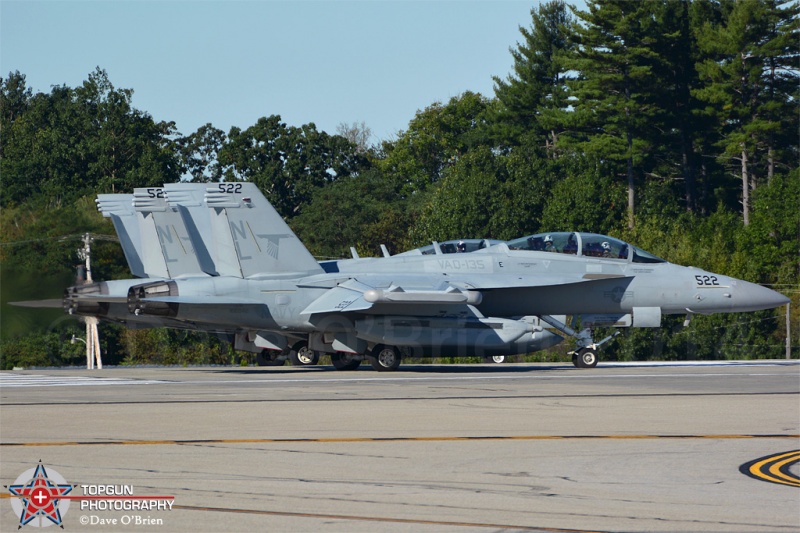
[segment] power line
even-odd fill
[[[72,234],[72,235],[48,237],[18,241],[4,242],[0,243],[0,247],[9,246],[13,246],[41,242],[51,241],[55,240],[60,241],[66,241],[74,239],[83,239],[84,234]],[[91,234],[92,239],[97,240],[119,242],[118,237],[110,235],[95,234]]]

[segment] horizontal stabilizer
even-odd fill
[[[20,307],[29,308],[50,308],[59,309],[63,308],[63,299],[47,299],[45,300],[22,301],[16,302],[9,302],[9,305]]]
[[[253,299],[223,296],[158,296],[156,297],[143,298],[139,301],[146,302],[155,302],[199,306],[206,305],[210,306],[231,305],[264,305],[264,303]]]
[[[83,295],[73,294],[66,297],[70,300],[77,302],[86,302],[109,303],[127,303],[127,296],[113,296],[106,294],[81,294]]]

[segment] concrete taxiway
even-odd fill
[[[5,486],[26,487],[20,475],[41,465],[74,487],[63,520],[64,531],[403,531],[424,532],[517,531],[630,531],[787,532],[800,530],[800,361],[750,363],[631,365],[603,364],[589,371],[558,364],[410,366],[393,373],[335,371],[331,368],[113,368],[101,370],[31,370],[0,373],[0,478]],[[12,510],[10,489],[4,487],[0,505],[0,531],[17,530],[21,518]],[[144,497],[171,497],[171,511],[141,508]],[[112,499],[82,497],[100,485],[125,493]]]

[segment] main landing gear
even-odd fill
[[[400,366],[402,357],[400,351],[397,347],[384,345],[376,345],[367,357],[367,358],[372,366],[376,371],[394,371]]]
[[[591,329],[587,328],[577,332],[562,322],[551,316],[540,316],[541,320],[563,333],[576,339],[577,341],[577,349],[571,353],[574,366],[578,368],[593,368],[597,366],[598,360],[598,347],[603,344],[614,338],[619,332],[615,332],[599,342],[595,343],[592,337],[592,333]]]
[[[256,355],[256,361],[258,366],[283,366],[288,359],[293,366],[306,366],[315,365],[318,363],[320,356],[319,352],[310,349],[306,341],[299,341],[292,348],[279,351],[264,349]]]
[[[365,357],[376,371],[393,371],[397,370],[401,363],[402,357],[401,351],[398,347],[385,345],[377,345],[365,355],[342,352],[338,352],[331,354],[331,361],[336,370],[354,370],[359,367]]]
[[[271,350],[264,349],[256,355],[256,362],[258,366],[283,366],[287,359],[287,353]]]
[[[362,361],[362,356],[355,354],[344,352],[336,352],[331,355],[331,360],[333,365],[336,370],[344,371],[357,369],[360,365]]]
[[[315,365],[318,363],[320,356],[319,352],[312,350],[306,341],[300,341],[294,345],[289,353],[289,359],[293,366],[306,366]]]

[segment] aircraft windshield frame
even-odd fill
[[[505,242],[510,250],[538,251],[573,255],[581,257],[593,257],[638,263],[667,263],[667,261],[618,239],[604,235],[598,234],[578,232],[551,232],[531,235]]]
[[[469,253],[487,248],[491,246],[505,242],[501,240],[485,239],[456,239],[447,241],[439,242],[439,248],[443,254],[460,253]],[[397,255],[435,255],[436,251],[433,243],[429,245],[407,251]],[[459,251],[459,243],[463,243],[462,249]]]

